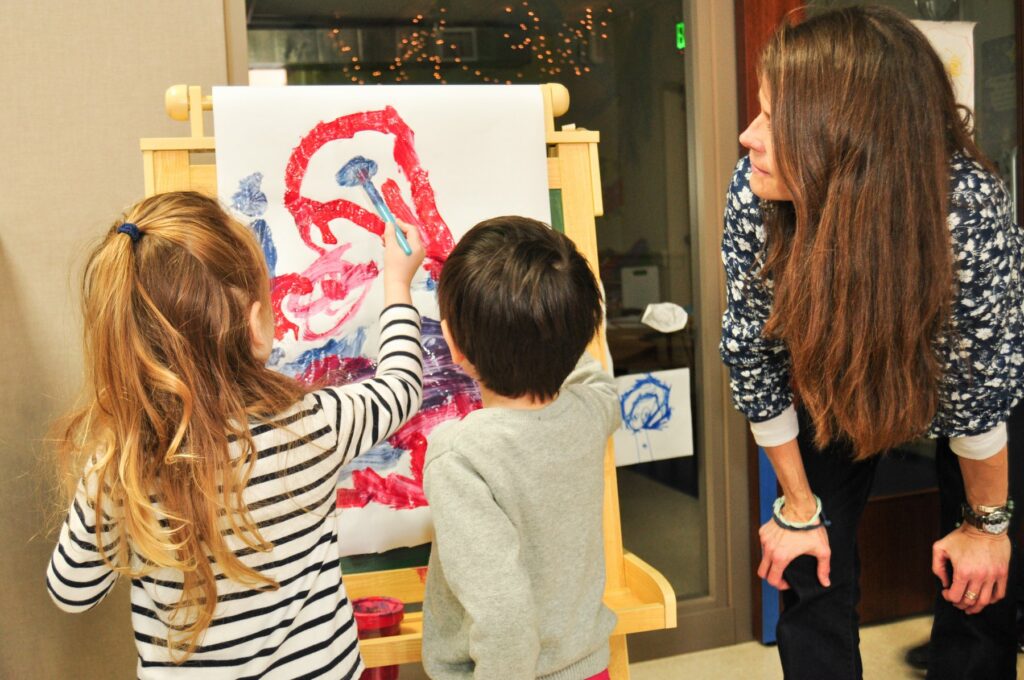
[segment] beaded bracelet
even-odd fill
[[[816,506],[815,512],[810,519],[804,522],[792,522],[783,518],[782,511],[786,500],[784,495],[777,497],[773,504],[773,519],[777,525],[787,530],[804,531],[812,530],[821,527],[827,527],[832,524],[825,516],[820,498],[816,495],[814,495]]]

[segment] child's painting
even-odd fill
[[[950,21],[932,21],[914,20],[914,25],[926,36],[941,60],[952,82],[957,103],[965,106],[973,113],[975,109],[975,79],[974,22]]]
[[[693,455],[692,428],[689,393],[690,389],[689,370],[684,368],[634,375],[619,376],[616,380],[619,392],[622,423],[613,438],[617,466],[621,466],[670,458]]]
[[[424,402],[421,411],[393,437],[343,470],[338,489],[343,555],[373,553],[430,541],[431,524],[422,489],[422,467],[430,434],[441,422],[462,416],[479,406],[479,395],[472,381],[454,366],[439,329],[435,289],[442,265],[457,239],[478,221],[498,215],[519,214],[550,223],[542,97],[538,86],[354,86],[348,87],[214,88],[218,189],[221,201],[260,238],[271,272],[277,343],[270,362],[275,369],[309,383],[341,384],[372,376],[377,347],[377,318],[384,302],[380,280],[384,224],[370,197],[376,192],[394,216],[418,228],[427,254],[423,267],[413,284],[413,299],[423,318]],[[354,162],[361,167],[360,182],[351,182],[342,168]]]

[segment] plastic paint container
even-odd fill
[[[386,597],[364,597],[352,601],[359,639],[368,639],[398,635],[404,615],[404,605],[399,599]],[[360,680],[397,680],[399,673],[399,665],[365,669]]]

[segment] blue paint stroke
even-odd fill
[[[264,253],[268,268],[270,278],[273,279],[276,275],[277,251],[272,236],[270,228],[266,221],[261,218],[255,220],[250,224],[250,228],[256,236]]]
[[[339,475],[339,481],[345,481],[351,478],[353,471],[371,468],[378,472],[395,468],[406,450],[395,448],[385,441],[357,457],[341,469]]]
[[[274,278],[276,274],[277,252],[268,223],[262,217],[268,208],[268,200],[265,194],[261,189],[263,174],[257,171],[239,180],[239,189],[232,196],[231,208],[236,211],[249,217],[255,218],[249,226],[259,241],[267,262],[270,278]]]
[[[454,362],[440,329],[440,321],[426,317],[421,318],[421,339],[423,350],[424,374],[424,389],[422,411],[442,406],[447,403],[457,394],[465,394],[476,401],[480,399],[479,388],[476,382],[462,371]]]
[[[268,366],[276,366],[281,360],[284,356],[284,350],[280,347],[274,347],[271,352],[270,356],[267,363]]]
[[[262,172],[256,172],[239,180],[239,189],[232,197],[231,208],[249,217],[262,217],[265,213],[268,206],[268,199],[261,189],[261,184],[263,177]]]
[[[645,430],[661,430],[669,423],[672,413],[669,402],[671,386],[649,374],[635,381],[634,386],[620,396],[622,420],[627,429],[635,434]]]
[[[315,362],[322,361],[327,357],[334,356],[345,358],[352,358],[361,356],[367,335],[365,328],[358,328],[355,333],[344,338],[337,338],[331,339],[323,345],[303,352],[297,359],[286,364],[281,368],[282,372],[293,377],[301,374]]]

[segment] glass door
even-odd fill
[[[686,419],[683,435],[658,443],[659,460],[634,463],[617,469],[624,546],[664,574],[679,597],[680,629],[631,639],[631,657],[644,658],[743,639],[746,618],[734,616],[737,590],[727,582],[728,535],[740,534],[741,565],[746,558],[746,524],[726,522],[726,449],[721,397],[725,383],[717,356],[721,307],[718,246],[724,192],[735,158],[736,122],[731,4],[708,0],[612,0],[596,4],[575,0],[518,0],[500,3],[440,0],[361,2],[353,0],[247,0],[250,82],[284,85],[406,83],[563,83],[570,92],[569,114],[555,122],[601,131],[599,151],[604,213],[597,221],[600,274],[606,290],[608,341],[615,372],[628,386],[632,380],[670,375],[688,405],[675,413],[676,420]],[[643,323],[640,317],[649,303],[672,302],[690,317],[684,328],[663,333]],[[733,492],[742,501],[746,470],[741,467]],[[738,461],[744,452],[742,443],[735,447]],[[709,611],[720,623],[708,626]],[[717,82],[729,83],[712,94]]]

